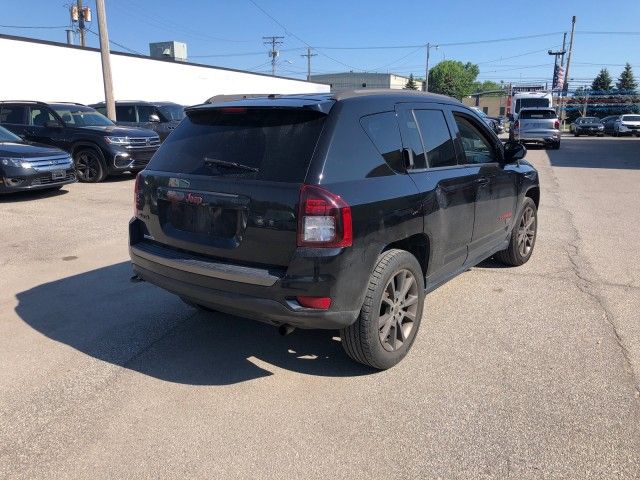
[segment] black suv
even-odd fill
[[[31,101],[0,101],[0,124],[14,133],[29,141],[55,146],[70,153],[74,161],[78,180],[85,182],[98,182],[104,179],[107,175],[128,172],[136,172],[143,169],[157,149],[160,143],[158,135],[154,132],[146,129],[117,127],[113,122],[90,107],[74,103],[47,103]]]
[[[75,182],[76,178],[72,159],[69,154],[56,148],[29,144],[19,137],[0,126],[0,193],[5,193],[23,190],[50,189],[58,189],[67,184]]]
[[[527,150],[516,142],[503,143],[471,109],[447,97],[407,91],[365,90],[332,94],[277,96],[189,107],[186,118],[161,147],[146,169],[137,176],[135,191],[135,216],[130,223],[130,250],[135,280],[146,280],[178,295],[191,305],[228,312],[278,325],[284,334],[296,328],[340,329],[343,347],[353,359],[379,369],[390,368],[405,355],[414,340],[422,316],[424,295],[492,255],[507,265],[521,265],[531,257],[536,237],[539,188],[537,171],[523,158]]]
[[[122,101],[116,101],[116,122],[118,125],[142,127],[155,131],[159,136],[162,142],[173,131],[184,117],[184,106],[171,102]],[[106,115],[106,108],[104,102],[102,102],[91,106],[104,115]]]

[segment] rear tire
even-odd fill
[[[560,149],[560,141],[556,141],[558,142],[554,142],[551,146],[551,147],[553,150],[557,150]]]
[[[380,370],[388,369],[402,360],[412,346],[421,321],[425,294],[423,272],[415,256],[404,250],[392,249],[381,254],[370,278],[364,302],[356,322],[340,331],[343,347],[348,356],[358,362]]]
[[[513,228],[510,239],[509,246],[505,250],[495,253],[495,259],[508,266],[520,266],[527,262],[530,258],[533,252],[537,235],[537,208],[533,200],[529,197],[525,197],[518,222]]]
[[[107,175],[107,171],[103,161],[102,156],[96,149],[88,147],[78,149],[73,156],[77,177],[80,182],[89,183],[97,183],[102,181]]]

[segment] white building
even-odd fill
[[[114,96],[116,100],[172,101],[184,105],[201,103],[214,95],[246,93],[273,93],[280,94],[329,92],[329,86],[296,79],[272,76],[225,68],[159,59],[138,55],[116,52],[112,52],[111,57]],[[4,35],[0,35],[0,57],[3,69],[0,78],[0,100],[11,100],[69,101],[86,104],[104,101],[104,94],[101,63],[99,50],[53,42]]]
[[[385,73],[367,73],[346,72],[342,73],[311,75],[310,81],[325,84],[330,86],[332,92],[336,91],[352,89],[374,88],[403,89],[409,79],[408,77]],[[416,87],[421,88],[421,82],[416,80]]]

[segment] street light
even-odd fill
[[[440,45],[432,45],[428,42],[426,45],[426,69],[425,74],[426,72],[425,79],[425,92],[428,92],[429,88],[429,68],[430,50],[433,48],[438,49]]]

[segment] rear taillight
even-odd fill
[[[137,212],[142,209],[142,193],[140,190],[140,172],[136,176],[134,188],[134,216],[137,216]]]
[[[554,124],[554,128],[557,129],[561,128],[560,127],[560,123],[559,120],[556,120]]]
[[[514,129],[519,129],[519,120],[516,120],[514,124]]]
[[[308,185],[302,185],[300,192],[300,199],[298,219],[297,245],[303,247],[347,247],[352,245],[353,238],[352,231],[352,220],[350,206],[340,197],[318,186]]]

